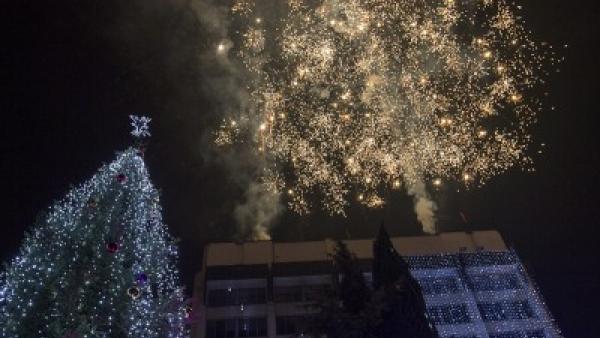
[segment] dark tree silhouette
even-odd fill
[[[439,338],[436,328],[427,318],[425,302],[419,284],[411,275],[408,263],[399,255],[382,223],[377,237],[373,245],[373,286],[374,292],[371,302],[380,303],[381,312],[380,316],[381,320],[376,330],[378,337],[385,338],[405,337],[424,338]]]
[[[315,319],[313,334],[325,334],[330,338],[352,338],[375,337],[372,324],[372,312],[370,306],[370,291],[366,281],[355,256],[351,253],[343,242],[338,241],[335,251],[332,256],[334,268],[332,275],[332,288],[328,290],[321,302],[316,305],[319,310],[319,314]]]
[[[373,246],[373,254],[374,258],[372,263],[373,289],[369,288],[357,259],[342,241],[338,241],[332,258],[334,266],[332,277],[332,287],[316,306],[319,311],[314,323],[312,333],[317,334],[325,334],[331,338],[439,338],[437,331],[427,318],[426,307],[419,283],[410,275],[409,265],[396,251],[390,238],[382,224]]]

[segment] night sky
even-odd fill
[[[200,267],[203,243],[232,240],[236,231],[231,212],[242,195],[232,171],[224,168],[209,144],[210,130],[218,124],[219,116],[207,82],[209,69],[198,56],[213,47],[187,0],[51,1],[4,1],[1,12],[3,42],[0,57],[2,69],[0,117],[0,171],[1,183],[0,260],[5,261],[15,254],[26,230],[34,221],[36,214],[64,195],[71,185],[87,180],[101,164],[112,160],[115,152],[130,145],[128,114],[145,113],[153,118],[153,134],[146,157],[154,184],[161,190],[165,218],[173,234],[181,239],[183,281],[190,287],[194,272]],[[566,337],[600,337],[600,327],[597,322],[600,287],[599,241],[600,211],[597,205],[599,188],[598,126],[600,122],[598,77],[600,5],[595,1],[525,0],[523,14],[537,39],[552,43],[558,55],[566,58],[559,71],[548,76],[546,108],[534,133],[537,145],[532,148],[538,173],[530,174],[515,170],[496,178],[482,188],[458,192],[450,185],[434,194],[440,205],[439,226],[441,231],[497,229],[516,250],[533,275]],[[326,217],[320,213],[305,218],[283,214],[273,232],[274,239],[284,241],[332,238],[372,238],[380,221],[384,219],[392,235],[415,235],[420,231],[409,197],[398,194],[383,210],[371,211],[358,207],[351,208],[348,219]],[[536,154],[540,143],[545,143],[542,154]]]

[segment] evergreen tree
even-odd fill
[[[371,317],[372,312],[369,306],[370,291],[356,258],[342,241],[338,241],[333,256],[334,271],[332,277],[332,287],[317,306],[319,313],[316,319],[315,330],[317,334],[325,334],[330,338],[358,338],[375,337],[370,334],[373,321]]]
[[[183,301],[176,265],[177,249],[162,220],[158,193],[151,183],[140,149],[132,147],[119,154],[113,162],[100,168],[92,178],[68,192],[66,196],[52,206],[45,217],[37,223],[26,236],[18,254],[5,268],[0,277],[0,337],[5,338],[23,338],[28,337],[51,338],[72,337],[103,338],[142,337],[146,338],[163,337],[176,338],[185,337]],[[134,134],[140,137],[148,135],[147,124],[150,119],[133,117]]]
[[[381,321],[377,327],[377,336],[383,338],[409,337],[414,338],[435,338],[439,337],[434,325],[428,321],[426,313],[426,305],[419,284],[411,275],[408,263],[397,253],[385,228],[382,223],[377,237],[373,245],[373,287],[375,291],[372,301],[381,304]]]
[[[366,281],[358,263],[358,261],[354,254],[350,253],[345,243],[338,240],[334,257],[333,255],[336,277],[334,281],[338,283],[337,288],[339,292],[340,299],[343,310],[351,314],[358,314],[364,309],[369,299],[369,290]]]

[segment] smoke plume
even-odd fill
[[[283,210],[278,194],[273,193],[260,183],[252,182],[248,187],[245,194],[245,201],[241,204],[237,205],[234,211],[235,218],[238,224],[238,232],[239,234],[252,240],[270,240],[270,228],[276,218],[280,215]]]
[[[434,234],[436,233],[436,229],[435,222],[436,224],[435,212],[437,209],[437,205],[431,199],[426,189],[425,185],[422,181],[418,181],[408,186],[408,193],[413,197],[414,205],[414,210],[419,221],[420,222],[425,233]]]
[[[221,120],[226,119],[234,113],[248,109],[248,94],[245,85],[250,80],[250,76],[236,58],[230,55],[233,43],[230,39],[230,28],[229,8],[222,2],[210,0],[193,1],[192,7],[200,22],[208,34],[208,49],[200,56],[200,60],[203,65],[204,90],[207,94],[216,104],[215,113]],[[270,240],[270,230],[283,210],[279,194],[268,189],[261,183],[257,181],[266,164],[264,159],[257,155],[251,143],[243,143],[233,146],[227,153],[217,150],[204,158],[211,158],[223,166],[231,177],[230,181],[237,185],[239,189],[243,191],[243,199],[236,204],[233,211],[234,218],[237,223],[237,237],[242,239],[259,240]],[[205,147],[214,148],[214,142],[206,142]],[[214,134],[210,133],[206,139],[214,140]]]

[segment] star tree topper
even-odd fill
[[[130,115],[132,130],[130,134],[137,138],[143,138],[151,136],[149,125],[152,119],[146,116]]]

